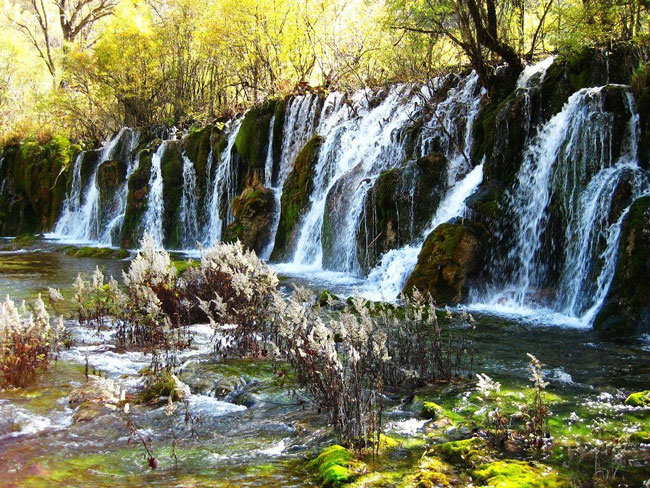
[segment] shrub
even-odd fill
[[[31,313],[26,308],[24,302],[19,309],[8,296],[0,307],[0,371],[1,375],[0,386],[24,387],[33,380],[38,370],[47,368],[53,353],[58,347],[57,337],[63,337],[64,326],[60,317],[55,331],[50,324],[50,317],[39,294]]]

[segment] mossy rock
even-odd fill
[[[567,488],[571,486],[570,482],[562,477],[556,472],[549,467],[539,464],[513,460],[502,460],[480,466],[479,468],[472,471],[472,475],[478,485],[487,488]]]
[[[130,177],[128,183],[128,192],[126,210],[121,232],[120,243],[121,247],[130,249],[138,246],[142,235],[142,220],[147,208],[147,201],[149,190],[149,183],[151,167],[151,160],[154,146],[153,145],[140,151],[138,168]]]
[[[445,192],[447,184],[447,159],[441,153],[433,153],[414,161],[410,161],[402,167],[394,168],[381,173],[366,196],[364,203],[364,211],[357,227],[357,251],[358,259],[363,271],[367,272],[374,268],[386,252],[404,246],[419,236],[430,223],[433,214]]]
[[[182,240],[180,218],[180,205],[184,183],[183,172],[182,146],[180,141],[166,141],[167,146],[161,157],[161,172],[163,184],[163,200],[164,204],[163,213],[163,224],[164,244],[166,248],[177,249],[181,247]]]
[[[69,140],[60,136],[55,136],[45,143],[32,138],[27,138],[21,144],[5,147],[1,155],[3,161],[0,167],[0,181],[2,181],[2,191],[0,195],[0,233],[4,235],[14,235],[24,233],[37,233],[49,231],[53,228],[60,213],[65,196],[72,160],[80,150],[78,146],[71,144]]]
[[[647,391],[642,391],[633,393],[629,395],[625,401],[625,405],[636,407],[650,407],[650,390],[645,390]]]
[[[339,445],[334,445],[325,449],[313,460],[309,462],[308,467],[317,472],[317,479],[324,488],[335,488],[340,487],[352,481],[367,469],[362,462],[358,461],[350,451]]]
[[[314,188],[315,168],[318,161],[320,150],[323,140],[321,136],[313,136],[300,151],[297,156],[292,170],[289,174],[284,184],[281,200],[281,213],[275,240],[274,250],[271,257],[272,261],[285,261],[291,258],[299,229],[298,225],[309,208],[310,198]]]
[[[436,446],[431,450],[435,453],[439,455],[451,463],[474,467],[483,464],[491,458],[487,449],[487,444],[484,440],[477,437],[472,438],[444,443]]]
[[[403,291],[409,295],[414,288],[425,294],[429,292],[438,304],[456,304],[464,300],[468,296],[470,282],[477,272],[480,263],[481,243],[479,234],[474,227],[467,224],[457,223],[445,223],[437,227],[426,239],[421,251],[415,268],[409,277]]]
[[[437,419],[444,411],[442,407],[437,404],[433,402],[424,402],[420,413],[423,418],[433,420]]]
[[[615,273],[602,307],[594,321],[594,329],[605,335],[618,337],[650,331],[650,282],[647,278],[650,274],[650,195],[634,201],[623,221],[618,250],[618,259]]]
[[[118,249],[102,247],[85,247],[67,246],[61,249],[66,255],[74,257],[102,259],[127,259],[130,255],[129,251],[125,249]]]
[[[251,185],[254,177],[259,181],[264,181],[266,160],[269,149],[274,150],[269,148],[270,124],[272,118],[275,113],[278,100],[272,99],[254,106],[246,112],[237,135],[234,148],[237,158],[237,193],[241,192],[244,187]]]
[[[425,457],[418,470],[411,478],[407,480],[407,486],[415,488],[438,488],[451,486],[451,481],[449,477],[450,467],[437,458],[433,457]]]
[[[319,300],[318,301],[320,306],[323,307],[327,306],[329,304],[330,300],[337,301],[339,300],[339,297],[336,295],[327,290],[323,290],[319,296]]]
[[[238,240],[246,247],[260,254],[271,239],[271,229],[276,205],[274,192],[257,182],[253,186],[247,187],[241,194],[233,200],[233,207],[234,221],[226,227],[223,239],[224,242],[234,242]]]

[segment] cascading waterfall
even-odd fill
[[[232,152],[243,118],[242,117],[229,121],[224,131],[228,134],[226,146],[219,158],[216,168],[211,168],[214,164],[212,153],[209,159],[210,167],[207,174],[213,173],[211,185],[207,186],[212,190],[206,200],[206,211],[209,217],[201,240],[203,245],[210,246],[220,241],[224,226],[232,221],[231,201],[235,196],[235,179]],[[222,216],[222,205],[226,205],[225,214],[225,220]]]
[[[513,220],[513,241],[506,260],[495,264],[495,273],[503,284],[488,292],[487,306],[523,314],[545,309],[560,314],[577,325],[590,325],[606,294],[614,272],[616,254],[622,221],[632,201],[650,189],[648,177],[637,165],[638,116],[632,96],[626,87],[609,85],[604,87],[582,89],[571,96],[561,111],[541,127],[527,149],[508,203]],[[553,245],[560,247],[563,263],[559,278],[553,286],[556,298],[545,301],[539,298],[539,289],[549,285],[551,264],[544,248],[544,236],[549,223],[551,205],[559,206],[564,223],[564,238]],[[619,155],[615,158],[614,115],[604,108],[605,90],[622,90],[628,119]],[[627,207],[618,210],[615,196],[621,185],[631,188]]]
[[[133,130],[123,127],[116,136],[104,147],[89,179],[89,183],[84,192],[81,174],[85,152],[80,153],[73,166],[71,189],[64,203],[62,213],[55,227],[53,236],[69,240],[87,242],[98,242],[104,244],[112,245],[112,229],[111,225],[116,217],[123,213],[123,207],[121,211],[117,205],[117,215],[110,214],[110,210],[116,208],[112,201],[108,205],[109,211],[106,215],[102,215],[101,206],[106,204],[100,201],[100,194],[97,182],[97,176],[99,168],[103,163],[114,158],[116,154],[118,146],[124,137],[133,137]]]
[[[284,183],[292,169],[296,158],[300,150],[309,140],[315,134],[318,115],[321,107],[321,98],[311,92],[306,94],[292,98],[287,106],[282,131],[282,143],[280,160],[276,176],[274,172],[273,163],[273,147],[275,116],[272,117],[270,123],[268,149],[265,167],[265,186],[273,190],[276,204],[269,241],[260,255],[265,259],[269,258],[273,249],[276,234],[281,214],[281,200]]]
[[[413,86],[398,85],[391,88],[383,101],[376,108],[371,108],[369,91],[364,90],[355,93],[350,103],[341,93],[330,94],[326,100],[317,133],[325,138],[320,151],[315,173],[314,190],[310,198],[309,210],[303,218],[294,251],[293,265],[322,268],[323,264],[322,231],[323,221],[328,194],[337,183],[344,185],[346,189],[340,193],[340,204],[346,208],[344,219],[338,223],[335,239],[338,256],[336,270],[354,273],[358,271],[355,241],[357,224],[366,193],[382,171],[403,161],[406,156],[406,138],[398,139],[400,130],[408,125],[417,110],[417,97],[413,96]]]
[[[127,165],[127,169],[124,181],[119,191],[116,195],[116,202],[114,214],[99,239],[99,243],[107,243],[115,245],[119,242],[119,236],[124,219],[128,195],[128,182],[130,177],[139,168],[139,153],[136,157],[132,157],[133,152],[136,150],[140,136],[139,132],[135,130],[130,130],[130,141],[128,146]]]
[[[429,225],[415,241],[399,249],[395,249],[385,253],[380,262],[369,274],[366,282],[362,288],[362,292],[367,298],[379,300],[393,300],[397,298],[410,274],[415,266],[426,237],[439,225],[465,213],[465,200],[474,193],[482,181],[483,173],[483,163],[466,172],[471,167],[469,159],[472,148],[472,126],[480,108],[481,99],[485,94],[484,90],[478,90],[478,76],[474,73],[456,87],[451,89],[445,101],[437,105],[435,115],[426,126],[421,136],[419,148],[421,157],[428,153],[432,144],[436,141],[442,147],[449,162],[447,170],[448,188]],[[458,139],[463,141],[462,148],[455,143]],[[459,116],[464,119],[461,124],[458,120]]]
[[[142,221],[144,231],[150,235],[157,247],[162,248],[164,240],[163,225],[164,200],[163,195],[163,183],[161,163],[163,157],[169,141],[163,141],[158,148],[152,157],[149,184],[149,191],[147,201],[147,208]]]
[[[196,172],[193,162],[188,158],[186,154],[182,154],[183,164],[182,174],[183,180],[183,186],[179,214],[181,233],[181,244],[183,249],[190,249],[194,247],[199,238],[199,226],[197,210],[197,196],[196,191],[197,187]]]

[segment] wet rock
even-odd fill
[[[291,258],[297,236],[299,230],[298,225],[304,215],[309,209],[309,201],[314,188],[315,170],[323,140],[321,136],[313,136],[297,154],[293,169],[288,175],[284,185],[281,200],[281,213],[275,240],[274,250],[271,259],[275,261],[285,261]]]
[[[182,145],[180,141],[168,141],[167,146],[161,158],[161,172],[163,184],[163,199],[164,203],[163,212],[163,222],[164,244],[166,248],[177,249],[181,247],[182,240],[181,231],[180,206],[184,182],[183,173]]]
[[[375,267],[385,252],[401,247],[418,237],[427,226],[445,191],[447,182],[447,160],[441,153],[433,153],[416,161],[409,162],[406,166],[385,171],[379,176],[366,196],[364,204],[364,211],[358,225],[357,234],[357,253],[362,269],[366,272]]]
[[[128,193],[124,219],[121,231],[120,244],[122,248],[135,248],[139,244],[142,234],[141,222],[147,208],[147,199],[149,191],[149,183],[151,167],[151,159],[155,148],[155,143],[139,152],[139,165],[136,171],[130,177],[128,183]]]
[[[72,161],[80,149],[64,137],[56,136],[47,141],[41,141],[31,138],[4,148],[0,154],[0,229],[0,235],[15,235],[28,232],[37,233],[52,230],[61,210],[64,199]]]
[[[433,452],[439,455],[449,462],[471,467],[476,467],[483,464],[491,458],[487,449],[487,445],[485,441],[477,437],[444,443],[438,445],[433,448]]]
[[[418,261],[404,288],[404,293],[410,293],[414,288],[423,293],[429,293],[440,304],[455,304],[464,300],[468,294],[470,281],[475,275],[480,266],[481,242],[476,227],[468,223],[446,223],[439,226],[428,236],[418,257]]]
[[[624,220],[622,227],[618,250],[618,261],[613,279],[602,307],[594,321],[594,328],[601,333],[612,336],[621,336],[650,331],[650,283],[647,278],[650,274],[650,197],[645,196],[634,202]]]
[[[234,221],[227,226],[223,239],[224,242],[234,242],[238,240],[246,247],[253,250],[258,254],[264,249],[271,237],[271,229],[276,205],[274,192],[256,181],[253,186],[248,187],[237,197],[233,201]]]

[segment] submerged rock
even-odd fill
[[[73,416],[73,422],[77,423],[92,420],[98,416],[106,413],[109,411],[115,411],[124,399],[123,392],[120,386],[112,379],[89,375],[86,383],[71,392],[69,398],[69,406],[77,409]]]
[[[419,255],[417,263],[404,288],[404,292],[408,294],[415,288],[422,293],[430,293],[438,304],[456,304],[464,300],[468,294],[470,281],[475,275],[479,267],[481,248],[481,240],[475,228],[468,223],[445,223],[437,227],[426,239]]]

